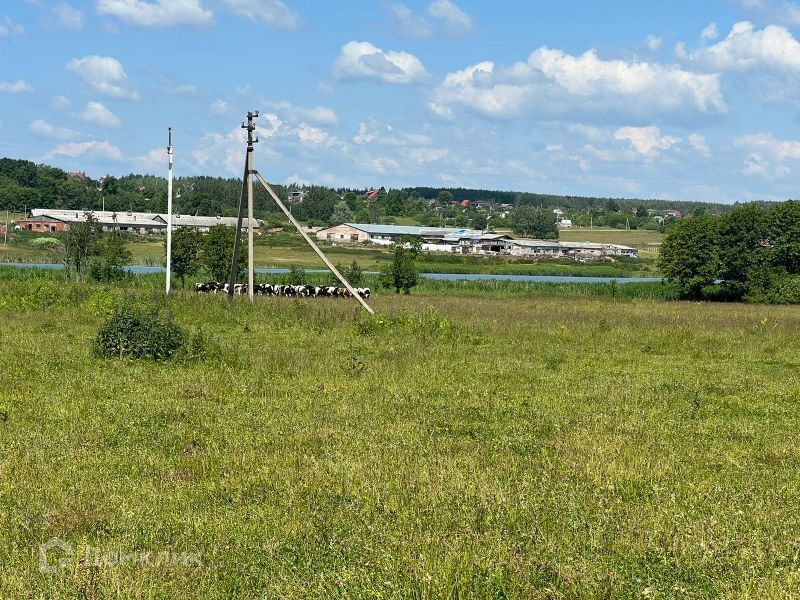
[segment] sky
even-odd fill
[[[800,173],[800,4],[788,0],[620,1],[359,0],[341,3],[313,0],[4,0],[0,5],[0,156],[26,159],[92,175],[139,173],[167,175],[167,127],[174,129],[175,175],[242,176],[246,133],[240,128],[247,111],[259,110],[255,167],[272,182],[357,187],[465,187],[573,195],[731,202],[796,198]]]

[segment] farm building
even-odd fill
[[[623,256],[638,257],[638,249],[620,245],[583,242],[563,242],[556,240],[515,239],[506,234],[490,233],[466,229],[346,223],[337,226],[319,230],[315,233],[318,240],[334,243],[370,243],[378,245],[389,245],[405,236],[414,237],[420,240],[422,251],[436,251],[461,254],[490,255],[569,257],[577,259],[610,256]]]
[[[126,231],[139,234],[162,233],[166,231],[168,214],[122,211],[89,211],[54,209],[31,209],[25,219],[20,220],[19,225],[22,229],[36,232],[57,233],[67,230],[70,224],[87,221],[87,215],[91,214],[103,230],[113,230]],[[238,219],[231,217],[212,217],[174,214],[173,219],[173,227],[187,227],[194,228],[205,233],[213,226],[219,224],[235,227]],[[259,223],[254,219],[254,232],[259,232]]]
[[[401,237],[408,236],[420,239],[423,245],[423,249],[438,250],[445,250],[434,246],[448,246],[447,252],[456,242],[444,243],[445,238],[454,234],[478,234],[481,232],[465,229],[371,224],[347,223],[318,231],[316,235],[318,240],[340,243],[354,243],[369,242],[379,245],[389,245]],[[425,248],[426,244],[432,248]]]

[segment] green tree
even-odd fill
[[[202,242],[199,257],[199,261],[203,268],[208,271],[213,280],[220,282],[227,282],[230,274],[231,265],[235,235],[235,229],[222,225],[214,225],[205,236]],[[246,262],[246,249],[240,247],[237,274],[237,280],[244,273]]]
[[[509,215],[514,233],[518,235],[540,239],[558,239],[558,230],[553,216],[540,209],[531,206],[521,205],[513,209]]]
[[[331,218],[331,222],[336,225],[351,222],[353,222],[353,213],[346,201],[343,200],[335,204]]]
[[[394,288],[397,293],[403,292],[409,294],[411,289],[418,284],[418,273],[416,261],[420,248],[420,243],[418,239],[401,237],[394,245],[394,254],[392,262],[381,271],[380,279],[383,286],[387,288]]]
[[[714,284],[720,272],[719,220],[713,217],[703,216],[680,221],[669,232],[662,243],[659,260],[660,271],[669,279],[677,284],[683,296],[694,300],[703,298],[704,289]]]
[[[719,251],[720,269],[718,275],[722,281],[721,285],[727,298],[741,300],[748,290],[748,280],[753,274],[754,269],[764,268],[763,259],[766,252],[765,241],[768,236],[767,229],[767,215],[763,208],[756,204],[746,204],[735,208],[719,221]]]
[[[180,281],[181,287],[185,287],[185,280],[186,276],[196,273],[200,267],[200,251],[203,240],[203,236],[198,230],[187,227],[180,227],[174,230],[172,237],[172,251],[171,268],[173,273]]]
[[[347,280],[353,287],[362,287],[364,284],[364,275],[363,270],[357,262],[354,259],[349,266],[343,269],[337,266],[338,269]]]
[[[128,274],[123,268],[132,262],[132,252],[128,250],[122,237],[118,232],[108,232],[102,236],[97,244],[97,260],[92,266],[90,270],[91,277],[98,281],[110,282],[124,279]]]
[[[473,217],[471,223],[471,228],[478,230],[483,230],[487,229],[488,223],[488,219],[486,214],[482,212],[477,212]]]
[[[441,205],[448,205],[452,203],[454,199],[452,192],[445,190],[438,193],[437,200]]]
[[[67,274],[71,265],[75,265],[76,279],[80,282],[83,278],[83,269],[97,252],[97,247],[101,234],[101,230],[96,219],[88,212],[86,221],[72,224],[65,233],[63,239],[65,251],[64,261],[66,266]]]

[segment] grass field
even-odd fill
[[[228,302],[217,296],[161,299],[158,292],[61,286],[41,276],[34,280],[0,280],[2,392],[0,404],[0,597],[281,598],[469,597],[568,598],[787,598],[800,590],[800,452],[796,443],[800,405],[800,310],[796,307],[762,307],[533,295],[511,298],[379,294],[373,301],[381,316],[360,317],[355,303],[336,300]],[[94,359],[88,348],[105,314],[126,296],[129,303],[157,307],[191,330],[199,328],[220,349],[202,362],[161,364]],[[80,560],[57,561],[64,553],[47,555],[55,573],[40,572],[39,545],[56,537],[65,541]]]
[[[655,257],[658,253],[658,249],[665,235],[657,231],[640,229],[636,230],[601,229],[564,229],[559,232],[560,239],[566,241],[581,242],[588,241],[598,243],[608,243],[624,245],[638,248],[642,257]]]

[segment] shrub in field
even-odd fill
[[[182,328],[170,320],[163,320],[156,314],[124,308],[117,311],[101,328],[94,342],[94,355],[103,358],[143,358],[157,361],[169,359],[184,346],[187,336]]]

